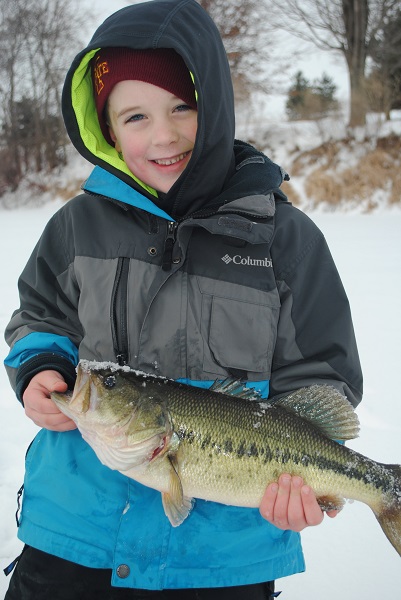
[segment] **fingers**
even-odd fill
[[[270,522],[280,529],[289,529],[295,531],[302,531],[305,527],[317,525],[321,523],[324,517],[313,491],[310,487],[304,484],[302,478],[297,476],[292,477],[288,474],[282,474],[279,479],[278,483],[272,483],[267,488],[260,507],[261,514]]]
[[[39,427],[55,431],[68,431],[76,428],[75,423],[65,415],[57,408],[52,400],[46,398],[37,400],[33,399],[31,403],[25,403],[25,412],[28,418],[29,418]]]
[[[68,385],[57,371],[48,371],[44,371],[34,376],[27,387],[23,395],[24,406],[26,415],[37,425],[50,430],[59,431],[68,431],[76,428],[75,423],[61,412],[49,396],[54,391],[63,392],[67,391]]]
[[[305,523],[303,528],[307,526],[314,526],[318,525],[322,522],[324,518],[324,514],[321,509],[316,499],[316,497],[313,491],[310,487],[306,485],[302,485],[301,490],[301,497],[302,503],[305,519]]]

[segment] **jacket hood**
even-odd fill
[[[154,0],[139,4],[127,6],[112,15],[97,29],[87,47],[76,56],[67,74],[63,90],[62,107],[66,128],[73,144],[86,159],[119,177],[125,183],[151,199],[175,218],[197,211],[221,194],[225,184],[235,170],[234,154],[233,150],[235,125],[233,91],[230,71],[225,50],[219,33],[213,21],[195,0]],[[160,194],[133,176],[114,148],[107,143],[102,134],[97,117],[92,88],[90,61],[100,47],[122,47],[134,49],[172,48],[181,55],[189,70],[194,81],[198,106],[198,126],[196,140],[191,159],[185,170],[166,195]]]

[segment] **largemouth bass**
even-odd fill
[[[161,492],[164,510],[173,527],[180,525],[189,514],[195,498],[246,507],[259,507],[267,485],[284,473],[301,476],[306,484],[312,487],[322,508],[341,508],[345,498],[365,502],[372,510],[389,540],[401,556],[401,466],[378,463],[337,442],[358,436],[359,423],[355,412],[345,397],[331,386],[316,385],[298,390],[272,402],[262,401],[256,392],[231,380],[216,384],[210,389],[203,389],[141,373],[112,364],[81,361],[77,369],[77,380],[72,393],[52,393],[52,398],[61,411],[74,420],[83,437],[91,446],[103,464]]]

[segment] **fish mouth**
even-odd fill
[[[56,401],[65,404],[66,402],[68,403],[71,399],[73,395],[73,393],[70,389],[65,392],[57,392],[55,391],[51,392],[51,397]]]
[[[90,396],[91,392],[90,387],[90,380],[78,365],[76,382],[73,391],[69,390],[64,393],[52,391],[50,395],[51,398],[59,409],[67,416],[76,422],[77,417],[75,404],[81,405],[77,413],[86,413],[90,407]]]
[[[172,433],[171,426],[167,420],[165,425],[158,422],[149,424],[140,417],[143,406],[147,405],[149,398],[142,398],[137,402],[130,404],[130,410],[115,414],[102,411],[102,390],[104,386],[104,371],[100,369],[98,373],[78,363],[77,376],[73,392],[62,394],[55,392],[52,396],[57,406],[66,414],[76,422],[83,438],[94,450],[101,462],[110,468],[118,470],[123,473],[133,470],[139,472],[146,468],[149,463],[168,451]]]
[[[69,390],[68,391],[64,393],[52,391],[50,395],[51,399],[55,402],[56,406],[63,410],[64,413],[65,411],[65,407],[69,405],[71,401],[73,396],[73,392]]]

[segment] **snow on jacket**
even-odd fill
[[[88,47],[77,56],[66,78],[62,106],[68,133],[82,155],[97,165],[84,186],[85,193],[70,201],[51,218],[19,280],[21,307],[15,311],[5,333],[12,350],[4,363],[19,399],[34,374],[45,369],[58,369],[72,387],[78,359],[121,362],[134,368],[203,386],[228,376],[241,377],[270,397],[319,381],[336,386],[355,405],[360,401],[362,380],[348,302],[323,235],[307,216],[293,207],[279,189],[286,173],[261,153],[243,142],[235,142],[232,88],[226,56],[213,22],[194,0],[167,0],[128,6],[111,17],[98,29]],[[112,585],[152,589],[241,585],[280,578],[304,570],[299,534],[274,528],[257,511],[198,500],[189,518],[179,528],[172,528],[163,512],[160,494],[104,467],[77,431],[58,433],[41,429],[27,453],[24,497],[19,536],[24,542],[49,553],[91,567],[112,569]],[[159,195],[132,176],[116,153],[101,137],[93,102],[88,62],[99,47],[123,45],[133,48],[173,47],[181,54],[193,76],[198,96],[198,130],[193,155],[187,168],[168,193]]]

